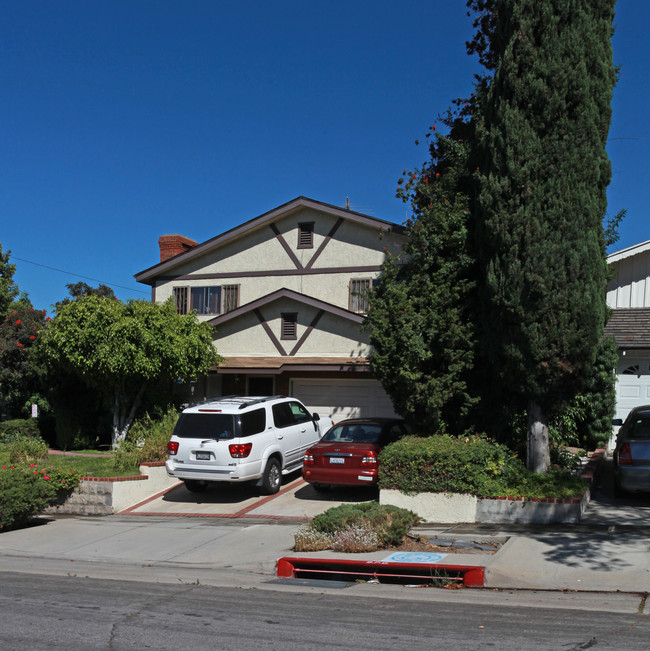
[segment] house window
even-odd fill
[[[223,313],[231,311],[235,309],[239,306],[239,285],[223,285]]]
[[[175,287],[173,290],[173,294],[176,307],[178,314],[188,314],[188,295],[189,287]]]
[[[191,308],[200,315],[219,314],[220,311],[222,287],[218,286],[210,287],[195,287],[191,288]]]
[[[282,313],[281,316],[282,320],[281,329],[281,339],[286,340],[293,340],[297,339],[297,313]]]
[[[191,287],[174,287],[173,294],[178,314],[186,314],[191,310],[200,315],[218,315],[233,310],[239,306],[239,285],[226,285],[222,286]]]
[[[367,279],[351,279],[349,286],[349,307],[350,311],[360,313],[367,313],[369,308],[369,294],[371,286],[371,280],[366,278]]]
[[[303,223],[298,223],[298,242],[297,249],[309,249],[313,248],[313,244],[314,222],[307,222]]]

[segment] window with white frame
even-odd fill
[[[367,278],[358,278],[354,279],[351,279],[349,285],[349,307],[350,311],[360,313],[367,313],[369,308],[369,294],[371,287],[371,279]]]
[[[186,314],[190,311],[194,311],[200,315],[217,315],[231,311],[239,306],[239,285],[225,285],[221,286],[187,287],[174,287],[173,293],[177,311],[181,314]]]

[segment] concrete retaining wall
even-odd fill
[[[76,489],[61,502],[44,510],[42,514],[101,515],[108,515],[116,513],[135,505],[153,495],[177,484],[178,480],[168,476],[163,463],[141,464],[139,475],[126,477],[104,478],[84,478]]]
[[[399,491],[381,489],[380,494],[380,504],[388,504],[408,509],[416,513],[425,523],[443,523],[447,524],[460,523],[575,523],[579,522],[589,499],[589,490],[585,491],[584,497],[563,500],[550,498],[542,499],[480,498],[472,495],[444,493],[421,493],[413,495],[405,495]]]
[[[580,472],[580,476],[585,480],[586,489],[581,498],[562,499],[556,498],[535,498],[531,499],[502,497],[496,498],[486,498],[463,494],[439,493],[421,493],[413,495],[406,495],[397,490],[380,490],[380,503],[393,505],[411,510],[421,517],[424,522],[449,524],[458,523],[579,523],[590,500],[590,491],[606,455],[605,450],[599,449],[594,452]]]

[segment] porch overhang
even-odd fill
[[[369,362],[367,358],[351,357],[297,357],[279,356],[277,357],[230,357],[225,359],[222,365],[216,369],[218,374],[244,374],[267,375],[279,375],[286,372],[370,372]]]

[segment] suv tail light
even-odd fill
[[[173,456],[177,454],[179,447],[179,443],[176,441],[169,441],[167,445],[168,455]]]
[[[619,465],[632,465],[632,461],[631,448],[629,443],[624,443],[619,453],[618,460]]]
[[[307,450],[304,456],[303,463],[305,465],[314,465],[315,461],[311,450]]]
[[[252,443],[247,443],[243,444],[233,444],[229,445],[229,450],[231,457],[236,458],[245,458],[249,456],[252,448]]]
[[[363,457],[361,461],[361,466],[376,466],[378,463],[377,454],[372,450],[368,450],[370,451],[365,452]]]

